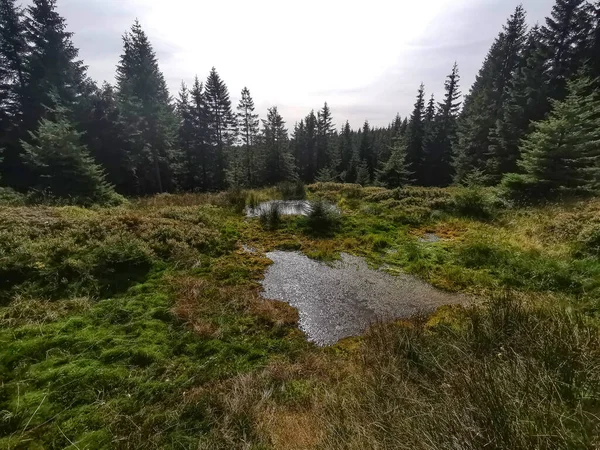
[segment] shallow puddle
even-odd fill
[[[265,255],[274,262],[267,270],[263,282],[263,298],[284,301],[299,310],[299,326],[306,334],[309,340],[321,345],[330,345],[343,338],[362,334],[372,322],[411,317],[421,312],[430,312],[439,306],[447,304],[467,303],[467,297],[438,290],[430,285],[412,276],[404,274],[394,276],[378,270],[371,270],[364,259],[346,254],[341,254],[341,260],[330,265],[312,260],[300,253],[294,252],[274,251]]]
[[[310,210],[310,202],[303,200],[274,200],[261,203],[254,208],[247,207],[246,212],[246,217],[259,217],[262,212],[268,212],[272,207],[277,206],[279,210],[280,215],[307,215]]]

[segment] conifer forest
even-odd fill
[[[155,47],[141,19],[122,32],[122,48],[110,83],[92,79],[56,0],[0,0],[0,449],[18,449],[463,450],[600,449],[600,0],[549,0],[546,20],[532,24],[523,5],[517,5],[495,37],[470,87],[461,82],[460,54],[436,86],[416,84],[410,115],[390,117],[386,127],[334,117],[327,98],[292,124],[282,105],[272,104],[262,115],[251,85],[232,93],[216,67],[171,92]]]

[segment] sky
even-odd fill
[[[424,82],[426,93],[442,100],[444,80],[456,60],[459,66],[462,93],[467,93],[491,44],[519,0],[328,0],[220,0],[216,1],[182,0],[58,0],[58,10],[64,18],[92,78],[99,82],[114,82],[115,68],[122,50],[122,36],[137,17],[152,42],[172,95],[176,96],[182,81],[190,86],[196,74],[204,81],[213,65],[228,86],[234,108],[238,103],[242,87],[247,86],[262,117],[266,116],[267,107],[277,106],[289,128],[312,110],[318,110],[326,101],[332,110],[334,122],[339,129],[347,119],[357,129],[366,119],[374,126],[385,126],[399,113],[404,117],[411,113],[419,83]],[[554,0],[522,0],[530,24],[541,23],[550,12]]]

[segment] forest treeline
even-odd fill
[[[275,105],[269,109],[266,117],[259,118],[249,89],[243,88],[238,105],[233,104],[226,84],[213,67],[205,80],[197,77],[191,87],[184,84],[174,98],[169,92],[150,41],[137,20],[123,37],[123,51],[117,66],[115,83],[99,85],[89,78],[63,18],[57,13],[56,0],[35,0],[25,9],[12,0],[0,0],[0,181],[5,187],[26,193],[33,200],[61,198],[80,203],[106,202],[116,197],[116,193],[133,196],[176,191],[214,191],[232,187],[256,187],[288,181],[332,181],[380,185],[392,188],[405,185],[446,186],[455,183],[499,185],[516,199],[596,192],[600,185],[600,1],[557,0],[543,26],[528,26],[524,8],[518,5],[494,41],[469,92],[462,97],[458,64],[448,70],[443,99],[427,95],[423,85],[419,86],[413,111],[408,118],[396,116],[388,127],[373,127],[366,121],[360,130],[353,130],[347,121],[338,129],[326,102],[317,112],[311,111],[290,130]]]

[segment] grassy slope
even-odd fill
[[[592,200],[564,206],[503,211],[488,191],[413,189],[398,191],[328,184],[311,186],[311,195],[337,202],[343,218],[334,231],[317,232],[305,218],[284,218],[277,230],[264,230],[258,220],[245,221],[239,212],[244,200],[237,194],[161,196],[112,209],[6,207],[0,213],[0,448],[350,448],[468,448],[593,448],[600,445],[600,342],[597,312],[600,287],[600,201]],[[276,248],[299,249],[315,259],[331,260],[344,250],[366,257],[373,265],[411,272],[445,289],[475,293],[492,299],[476,309],[442,308],[434,317],[374,327],[364,338],[349,339],[325,350],[308,344],[296,327],[296,311],[282,303],[261,301],[258,282],[269,260],[240,250],[241,243],[265,251]],[[445,238],[440,243],[425,244],[416,239],[427,231]],[[252,202],[278,195],[273,189],[252,193]]]

